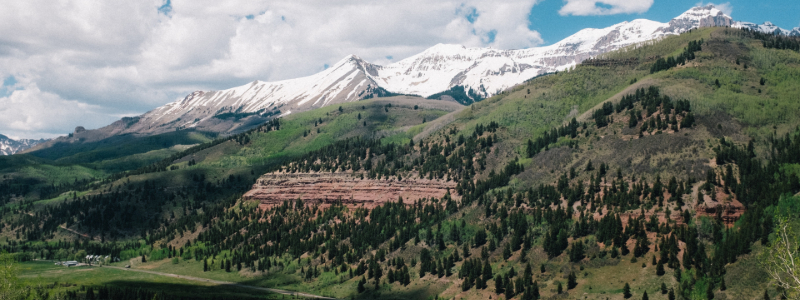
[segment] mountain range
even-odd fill
[[[456,87],[463,91],[459,102],[466,104],[497,94],[504,90],[538,76],[571,68],[585,60],[613,50],[637,45],[670,35],[675,35],[692,29],[711,26],[746,28],[767,33],[800,36],[800,27],[789,31],[778,27],[769,22],[759,25],[734,20],[712,5],[694,7],[666,23],[642,19],[624,22],[600,29],[587,28],[549,46],[512,50],[504,50],[489,48],[474,48],[450,44],[438,44],[418,54],[385,66],[370,63],[354,55],[349,55],[323,71],[306,77],[272,82],[256,81],[226,90],[214,91],[196,91],[177,101],[164,105],[137,117],[125,118],[101,129],[76,132],[71,136],[58,138],[52,143],[99,140],[113,135],[126,134],[149,135],[187,129],[227,133],[240,132],[258,125],[273,117],[369,98],[402,94],[449,99],[453,97],[438,97],[439,93]]]
[[[0,134],[0,155],[12,155],[16,153],[30,148],[41,143],[48,141],[50,139],[41,139],[37,140],[33,139],[25,139],[15,140],[4,135]]]

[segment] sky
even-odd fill
[[[709,3],[679,0],[517,0],[496,1],[456,0],[295,0],[291,1],[199,0],[118,0],[100,1],[78,0],[4,1],[0,19],[0,133],[15,138],[47,138],[68,134],[77,126],[99,128],[125,116],[134,116],[179,99],[194,91],[227,89],[257,80],[274,81],[312,75],[352,53],[370,62],[383,65],[398,61],[439,43],[449,43],[501,49],[527,48],[552,44],[584,28],[601,28],[640,18],[666,22],[692,7]],[[792,0],[730,1],[715,4],[735,20],[759,23],[769,21],[787,30],[800,26],[800,1]]]

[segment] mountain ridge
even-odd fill
[[[16,140],[6,136],[0,133],[0,155],[12,155],[30,148],[45,142],[50,139],[22,139]]]
[[[583,61],[614,50],[681,33],[696,28],[715,26],[725,26],[780,33],[785,35],[800,34],[800,27],[792,31],[733,20],[711,4],[692,8],[666,23],[642,19],[627,21],[604,28],[586,28],[552,45],[532,48],[507,50],[488,48],[474,48],[453,44],[437,44],[420,53],[385,66],[370,63],[355,55],[349,55],[323,71],[306,77],[270,82],[256,80],[247,84],[220,91],[196,91],[179,100],[154,109],[126,123],[125,128],[112,124],[114,131],[105,127],[93,131],[96,138],[128,133],[150,135],[190,128],[200,130],[227,133],[241,132],[273,117],[368,98],[399,94],[429,96],[460,86],[481,98],[486,98],[537,76],[571,68]]]

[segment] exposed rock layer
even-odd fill
[[[373,207],[389,201],[397,201],[401,196],[407,204],[418,199],[434,197],[439,198],[444,197],[449,188],[453,194],[456,182],[424,179],[404,179],[400,181],[395,179],[372,180],[355,177],[348,173],[270,173],[260,177],[251,190],[244,195],[244,199],[259,200],[263,206],[281,205],[285,200],[290,201],[301,199],[306,203],[331,204],[340,201],[348,205],[357,206]]]

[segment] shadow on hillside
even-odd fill
[[[124,292],[133,292],[139,294],[139,296],[144,296],[145,291],[152,293],[161,293],[166,295],[191,298],[204,299],[220,298],[227,299],[275,299],[277,295],[268,292],[227,285],[199,285],[180,283],[170,283],[134,280],[114,280],[102,285],[109,288],[128,289]]]

